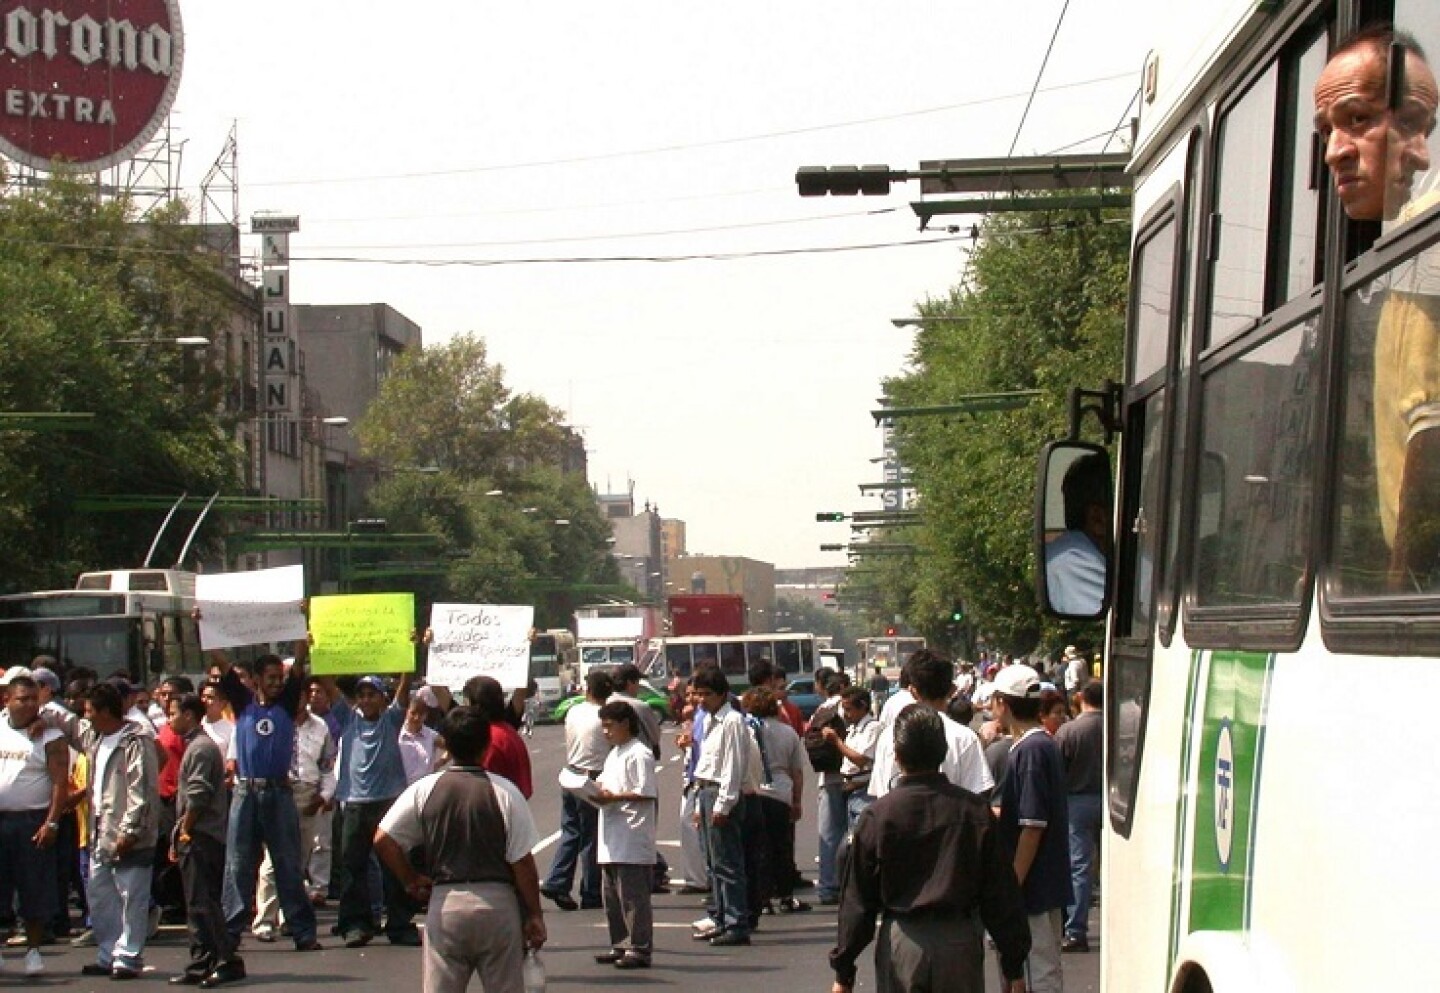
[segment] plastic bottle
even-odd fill
[[[531,949],[527,951],[523,967],[523,984],[525,993],[545,993],[546,985],[546,974],[537,949]]]

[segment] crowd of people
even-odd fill
[[[0,912],[9,911],[27,975],[44,974],[43,944],[66,939],[96,951],[82,973],[123,982],[142,973],[146,945],[161,921],[188,925],[190,963],[170,983],[213,988],[246,978],[241,942],[288,939],[299,953],[321,948],[315,911],[337,901],[335,936],[352,949],[382,936],[395,945],[422,947],[427,990],[461,990],[476,972],[489,990],[516,982],[524,953],[546,942],[542,897],[563,910],[604,909],[608,940],[594,960],[621,970],[649,968],[655,954],[652,896],[671,891],[671,868],[655,843],[663,815],[656,768],[666,744],[656,711],[640,701],[641,673],[633,666],[587,674],[584,699],[566,713],[561,837],[543,878],[532,853],[539,839],[527,802],[535,789],[525,742],[526,693],[508,694],[488,676],[471,679],[457,701],[443,686],[412,687],[410,678],[310,676],[303,641],[291,660],[267,654],[246,665],[214,652],[203,684],[170,675],[147,692],[118,676],[103,680],[42,657],[4,674],[5,714],[0,727]],[[881,922],[886,989],[911,988],[921,969],[950,969],[946,955],[979,956],[981,925],[996,944],[1007,988],[1058,989],[1060,952],[1088,950],[1089,887],[1099,826],[1100,687],[1079,653],[1068,650],[1058,673],[1069,695],[1024,665],[960,665],[923,649],[905,663],[893,694],[824,668],[816,676],[825,699],[808,721],[786,696],[787,674],[762,658],[738,694],[718,667],[702,666],[686,681],[674,744],[683,762],[683,785],[673,807],[680,836],[678,891],[705,896],[691,936],[718,947],[747,945],[765,915],[807,913],[794,841],[810,781],[815,792],[820,852],[814,902],[839,908],[839,937],[831,958],[837,990],[853,985],[856,959]],[[934,843],[957,856],[906,880],[884,853],[891,845],[917,851]],[[937,958],[926,951],[954,912],[970,922]]]
[[[208,676],[198,689],[187,676],[169,676],[148,691],[119,676],[103,679],[45,656],[6,671],[0,682],[5,707],[0,732],[0,928],[16,932],[7,944],[23,950],[23,973],[36,978],[47,971],[41,946],[61,940],[96,950],[82,974],[125,982],[142,974],[146,944],[164,922],[188,925],[190,962],[170,983],[215,988],[247,977],[238,949],[245,935],[265,943],[287,936],[299,953],[319,950],[316,910],[338,899],[337,935],[346,948],[362,948],[382,932],[391,944],[419,947],[423,939],[413,920],[427,905],[404,885],[416,852],[406,849],[408,873],[385,857],[386,818],[411,786],[431,780],[439,769],[466,769],[455,744],[460,724],[446,737],[442,722],[455,714],[485,728],[476,766],[524,811],[531,788],[529,753],[517,729],[523,725],[525,693],[508,696],[494,679],[478,676],[465,686],[461,707],[442,686],[410,691],[410,677],[401,675],[392,688],[379,676],[333,679],[308,674],[304,641],[290,659],[264,654],[248,665],[211,652]]]

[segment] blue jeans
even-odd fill
[[[847,814],[847,831],[853,833],[856,822],[862,812],[874,803],[874,797],[864,790],[857,790],[845,795]]]
[[[297,947],[316,938],[315,913],[303,883],[300,856],[299,816],[289,786],[254,788],[242,780],[236,784],[229,814],[223,904],[228,929],[233,937],[239,938],[254,916],[256,891],[263,846],[269,851],[274,868],[280,904]]]
[[[119,866],[114,863],[97,861],[92,864],[87,889],[87,894],[99,965],[106,968],[117,966],[139,972],[143,967],[143,953],[148,934],[152,866]]]
[[[1103,806],[1102,794],[1071,793],[1067,797],[1069,816],[1069,844],[1073,902],[1067,908],[1064,932],[1067,937],[1086,940],[1088,934],[1088,924],[1096,846],[1102,826]]]
[[[580,901],[583,906],[599,907],[602,902],[597,844],[598,828],[598,809],[567,792],[562,797],[561,835],[550,871],[540,887],[545,892],[569,894],[573,886],[578,863],[580,871]]]
[[[743,797],[730,813],[723,826],[714,826],[713,817],[718,788],[711,786],[698,789],[698,808],[701,821],[700,837],[712,883],[711,893],[706,905],[711,918],[724,930],[748,934],[751,928],[745,863],[746,855],[741,825],[744,818],[743,805],[751,801]]]
[[[823,899],[839,898],[838,851],[848,829],[846,802],[840,783],[831,784],[822,784],[817,791],[818,804],[819,858],[819,875],[816,894]]]

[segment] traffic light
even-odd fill
[[[959,601],[955,601],[952,607],[950,615],[950,623],[955,624],[961,624],[964,620],[964,605]]]
[[[847,516],[844,512],[816,512],[816,522],[842,522],[846,520]]]
[[[898,628],[893,625],[885,627],[885,637],[896,637],[898,634]]]
[[[887,165],[872,165],[856,166],[851,165],[830,167],[816,166],[801,167],[797,170],[796,179],[799,194],[806,197],[827,195],[848,196],[859,194],[870,196],[888,195],[892,180],[904,181],[904,174],[893,174]]]

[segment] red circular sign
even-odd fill
[[[177,0],[0,0],[0,153],[37,169],[66,168],[99,172],[131,157],[153,136],[169,110],[178,87],[183,59],[183,33]]]

